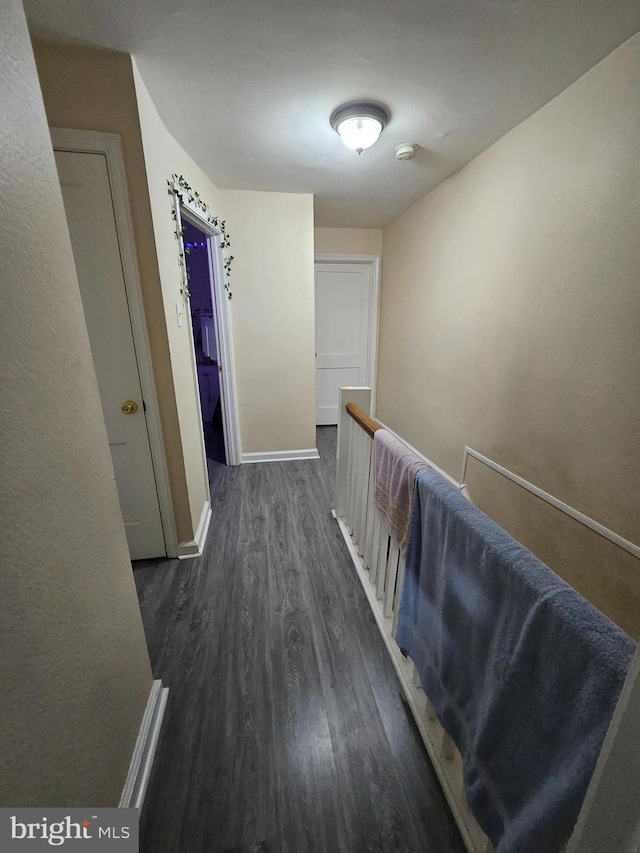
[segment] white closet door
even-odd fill
[[[316,391],[317,399],[316,422],[320,425],[338,423],[338,389],[342,386],[364,386],[371,382],[370,348],[371,319],[374,309],[371,265],[367,263],[315,262],[316,333]]]
[[[106,159],[103,154],[56,151],[56,159],[90,342],[131,559],[163,556],[166,551],[126,293]],[[132,400],[138,409],[130,414],[123,413],[123,404]]]

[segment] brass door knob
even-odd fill
[[[122,413],[126,415],[132,414],[138,411],[138,406],[136,402],[132,400],[127,400],[122,404],[121,409]]]

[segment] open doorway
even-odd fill
[[[215,311],[207,242],[207,235],[185,218],[183,222],[183,240],[187,270],[189,275],[190,309],[205,448],[208,463],[227,464],[227,458],[224,437],[218,347]]]
[[[196,198],[186,193],[181,183],[176,179],[169,189],[174,198],[173,216],[179,241],[183,290],[187,287],[186,273],[191,272],[190,288],[194,293],[194,299],[185,300],[193,310],[192,322],[187,325],[193,355],[192,366],[193,389],[200,398],[202,432],[201,441],[203,468],[209,491],[212,476],[226,464],[231,466],[241,464],[241,450],[235,375],[229,291],[226,276],[229,259],[224,255],[228,240],[217,220],[209,214],[207,207]],[[178,325],[182,324],[184,300],[177,303]],[[221,416],[222,430],[215,431]],[[185,243],[197,244],[192,248]],[[203,343],[203,324],[205,339]]]

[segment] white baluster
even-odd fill
[[[387,563],[390,540],[389,535],[383,525],[383,534],[381,538],[381,546],[378,559],[378,569],[376,581],[376,594],[379,600],[383,600],[387,574]]]
[[[352,419],[349,419],[348,428],[348,463],[347,486],[347,510],[345,519],[350,533],[353,537],[354,525],[354,506],[355,484],[355,472],[356,468],[355,457],[355,438],[358,427]]]
[[[389,554],[386,584],[385,585],[384,610],[383,610],[385,617],[390,617],[392,614],[393,603],[395,595],[396,580],[398,571],[399,551],[395,541],[391,540]]]
[[[364,546],[363,552],[364,556],[364,564],[366,569],[370,569],[372,562],[373,536],[375,507],[373,501],[373,492],[374,488],[373,475],[372,453],[373,449],[373,441],[369,441],[367,464],[368,473],[367,480],[367,498],[365,508],[365,523]]]
[[[371,469],[372,442],[370,436],[364,431],[363,456],[363,490],[362,513],[362,526],[361,551],[363,558],[367,548],[370,525],[369,518],[370,489],[371,485],[370,481]]]
[[[364,515],[363,510],[365,486],[364,453],[366,446],[365,442],[369,440],[367,435],[359,425],[355,424],[356,428],[356,452],[355,461],[356,467],[354,488],[355,489],[354,543],[358,544],[358,552],[362,554],[363,530],[363,523]]]
[[[373,512],[372,547],[371,552],[370,575],[370,582],[375,585],[377,577],[379,564],[379,553],[381,545],[381,541],[382,535],[380,519],[374,505]]]
[[[337,463],[336,490],[336,515],[340,518],[347,518],[347,484],[348,462],[348,429],[352,419],[346,410],[346,404],[351,403],[357,404],[364,412],[370,412],[371,396],[371,389],[364,387],[340,387],[339,393],[338,438],[336,459]]]
[[[400,603],[405,570],[405,554],[401,551],[398,567],[398,572],[396,586],[396,592],[394,598],[392,610],[392,635],[395,636],[397,625],[398,615],[398,611]]]

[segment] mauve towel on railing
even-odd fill
[[[555,853],[570,835],[590,779],[636,644],[609,620],[434,471],[429,469],[417,473],[396,639],[417,665],[423,688],[443,726],[457,745],[463,757],[466,797],[478,821],[499,853]]]
[[[405,445],[384,429],[378,429],[374,435],[373,459],[375,504],[391,535],[400,549],[404,549],[408,530],[416,471],[426,467],[426,463]]]

